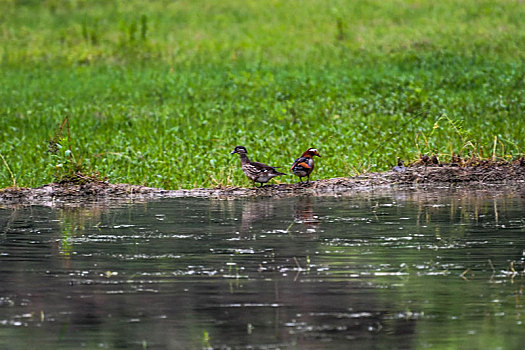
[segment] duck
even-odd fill
[[[241,168],[243,172],[252,182],[255,188],[256,187],[255,182],[262,184],[258,187],[261,187],[270,180],[275,177],[288,174],[279,171],[274,167],[258,162],[254,162],[249,159],[247,155],[248,152],[244,146],[236,146],[234,150],[230,154],[239,154],[241,162]]]
[[[396,172],[403,172],[407,169],[406,168],[402,159],[398,157],[397,160],[397,165],[393,167],[393,169],[392,170]]]
[[[313,148],[310,148],[304,152],[300,157],[296,159],[290,169],[294,174],[300,178],[300,182],[302,183],[302,178],[307,177],[306,181],[308,184],[310,175],[314,169],[314,163],[313,156],[321,157],[317,149]]]

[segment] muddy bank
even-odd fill
[[[278,197],[298,195],[345,195],[381,189],[416,187],[422,189],[440,187],[454,187],[470,189],[479,189],[506,188],[510,190],[525,191],[525,164],[519,162],[513,164],[495,164],[471,166],[461,166],[453,165],[397,167],[393,170],[380,173],[370,173],[360,176],[344,178],[337,178],[313,181],[307,184],[285,184],[267,185],[261,188],[228,187],[224,188],[200,188],[188,190],[169,190],[126,184],[111,184],[107,182],[92,182],[81,185],[59,184],[54,183],[37,188],[8,188],[0,191],[0,202],[7,203],[34,204],[54,202],[66,202],[72,200],[127,199],[143,199],[189,197],[231,198],[242,197]]]

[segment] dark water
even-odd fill
[[[198,349],[202,348],[263,349],[435,348],[468,349],[519,349],[525,342],[524,256],[525,242],[525,198],[511,195],[478,195],[398,192],[391,194],[333,198],[305,197],[281,199],[207,200],[199,199],[175,199],[144,203],[87,204],[65,208],[32,207],[0,209],[0,349],[68,349],[73,348]]]

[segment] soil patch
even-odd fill
[[[268,185],[258,188],[227,187],[223,188],[200,188],[188,190],[169,190],[126,184],[111,184],[107,182],[90,182],[82,185],[60,184],[53,183],[37,188],[8,188],[0,191],[0,202],[15,204],[45,204],[75,200],[112,199],[134,199],[189,197],[229,198],[259,196],[268,196],[279,197],[297,195],[349,195],[353,193],[374,190],[379,188],[406,187],[417,186],[430,188],[444,185],[451,186],[469,187],[475,189],[492,187],[497,184],[510,186],[516,190],[525,188],[525,161],[518,161],[511,163],[497,163],[493,162],[481,163],[475,165],[461,166],[456,164],[436,165],[418,165],[406,167],[396,167],[392,170],[379,173],[370,173],[354,177],[319,180],[306,183]]]

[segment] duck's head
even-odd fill
[[[243,146],[236,146],[234,150],[230,153],[232,154],[236,154],[234,153],[241,154],[247,154],[247,151],[245,147]]]
[[[307,156],[311,157],[316,156],[321,157],[317,149],[313,148],[309,148],[308,150],[303,153],[303,156]]]

